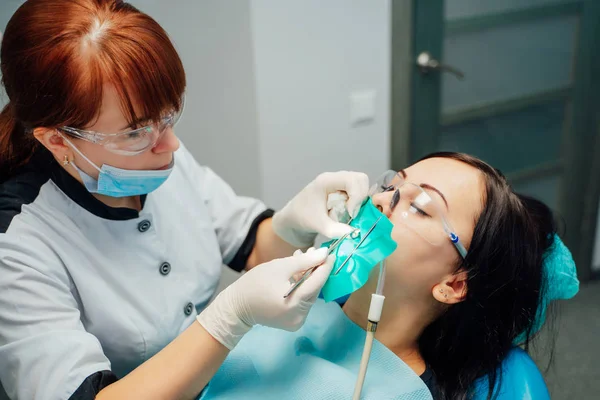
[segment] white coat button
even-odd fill
[[[184,311],[185,315],[189,316],[190,314],[191,316],[194,307],[192,303],[190,302],[185,306]]]
[[[142,220],[138,225],[138,230],[143,233],[144,232],[148,231],[151,226],[151,222],[148,220]]]

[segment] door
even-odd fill
[[[590,273],[592,247],[598,203],[597,185],[590,178],[594,144],[597,136],[597,112],[591,104],[600,88],[592,70],[598,71],[598,58],[591,53],[593,45],[598,53],[598,44],[592,41],[600,18],[599,1],[515,0],[461,0],[409,1],[392,1],[392,158],[395,168],[400,168],[433,151],[459,151],[477,156],[503,171],[516,191],[538,198],[550,206],[565,223],[562,234],[578,262],[580,277],[585,281]],[[412,89],[407,95],[406,84]]]

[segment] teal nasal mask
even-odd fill
[[[382,213],[378,209],[369,198],[362,206],[356,217],[350,221],[349,225],[355,229],[354,233],[344,238],[335,248],[334,252],[336,260],[330,276],[322,289],[323,298],[327,302],[341,298],[354,292],[360,288],[366,283],[373,268],[395,251],[397,245],[391,236],[393,225],[389,219]],[[330,241],[323,244],[322,247],[331,247],[335,241]]]

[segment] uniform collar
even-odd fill
[[[137,210],[128,208],[116,208],[108,206],[99,200],[92,194],[78,181],[72,176],[54,160],[53,166],[50,176],[52,180],[69,198],[80,206],[96,216],[104,219],[113,220],[129,220],[139,218],[139,213]],[[147,195],[141,195],[140,200],[143,209]]]

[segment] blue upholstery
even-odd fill
[[[520,348],[516,347],[511,350],[501,366],[503,370],[502,381],[500,387],[496,386],[497,400],[549,400],[550,396],[544,380],[541,373],[534,362],[528,354]],[[483,400],[487,399],[488,387],[488,380],[485,378],[478,381],[475,388],[475,393],[474,400]]]

